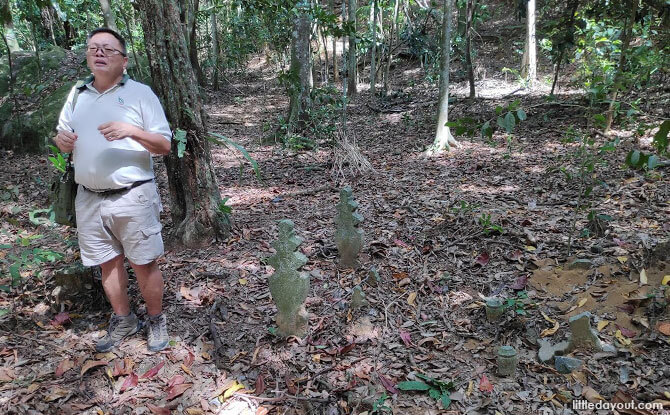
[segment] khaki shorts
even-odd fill
[[[164,247],[161,232],[162,227],[159,218],[162,207],[155,183],[150,181],[136,187],[116,193],[108,194],[95,193],[79,185],[75,205],[78,235],[82,261],[85,266],[99,265],[112,259],[121,254],[125,254],[129,261],[137,265],[148,264],[164,254]]]

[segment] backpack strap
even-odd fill
[[[75,85],[75,91],[72,102],[72,111],[74,111],[77,101],[79,94],[85,89],[87,84],[91,82],[94,79],[92,74],[86,78],[82,80],[78,80]]]

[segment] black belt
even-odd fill
[[[85,189],[89,191],[97,194],[106,196],[127,191],[134,188],[146,183],[153,181],[155,179],[149,179],[147,180],[137,181],[133,183],[129,186],[116,189],[100,190],[93,190],[86,187],[82,185]]]

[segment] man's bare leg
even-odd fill
[[[119,344],[124,338],[137,332],[141,326],[140,322],[134,313],[131,314],[127,289],[128,287],[128,276],[124,264],[124,256],[120,255],[107,262],[101,264],[102,272],[102,281],[105,292],[112,306],[114,313],[110,319],[110,323],[105,336],[99,339],[95,346],[96,351],[101,352],[107,352]]]
[[[151,263],[143,265],[131,264],[135,272],[140,290],[146,303],[147,313],[147,347],[149,351],[159,351],[165,349],[169,344],[169,336],[167,330],[167,318],[162,312],[162,304],[164,285],[162,274],[156,262],[152,261]]]
[[[162,304],[164,288],[164,283],[162,274],[155,260],[150,263],[142,265],[138,265],[131,263],[132,268],[134,269],[139,287],[146,304],[147,314],[150,316],[156,316],[162,312]]]
[[[128,295],[128,275],[124,265],[124,255],[119,255],[116,257],[100,265],[102,270],[102,282],[105,293],[112,306],[114,313],[118,316],[127,316],[130,312],[130,307]]]

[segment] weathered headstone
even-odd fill
[[[564,374],[568,374],[572,372],[581,368],[583,364],[583,361],[579,359],[563,356],[555,356],[555,367],[558,372]]]
[[[368,272],[368,276],[367,281],[369,285],[373,287],[377,287],[380,283],[381,282],[381,278],[379,273],[376,267],[372,266],[369,270]]]
[[[538,352],[538,356],[539,360],[543,363],[547,363],[552,361],[556,355],[562,355],[568,352],[569,344],[567,341],[560,342],[554,345],[547,339],[539,339],[538,342],[540,348]]]
[[[579,269],[580,270],[588,270],[594,265],[593,262],[588,259],[577,259],[573,261],[568,263],[567,268],[569,270]]]
[[[81,262],[78,261],[67,266],[54,270],[53,278],[55,282],[56,286],[52,292],[53,300],[57,306],[64,302],[80,302],[83,300],[89,300],[96,299],[100,301],[93,301],[93,303],[100,303],[104,306],[107,302],[102,286],[99,267],[84,267]]]
[[[337,206],[338,214],[336,220],[337,228],[335,238],[336,243],[340,257],[339,268],[351,268],[355,269],[359,267],[358,255],[362,248],[363,240],[363,231],[357,227],[363,220],[362,216],[356,212],[359,204],[353,200],[351,187],[346,187],[340,190],[340,201]]]
[[[569,341],[569,350],[573,350],[578,348],[591,349],[599,351],[603,350],[602,344],[596,333],[591,326],[591,315],[588,311],[574,316],[569,319],[570,329],[571,333]]]
[[[276,322],[279,328],[279,334],[283,336],[295,335],[300,337],[304,332],[307,321],[307,315],[303,304],[308,294],[309,286],[309,274],[298,271],[307,261],[306,256],[296,250],[303,240],[295,235],[293,222],[287,219],[279,221],[279,239],[272,244],[277,252],[266,261],[276,270],[269,280],[269,285],[272,296],[278,308]]]
[[[350,306],[353,309],[357,309],[362,307],[366,305],[368,303],[367,302],[365,294],[360,286],[357,286],[353,288],[352,297],[351,301]]]

